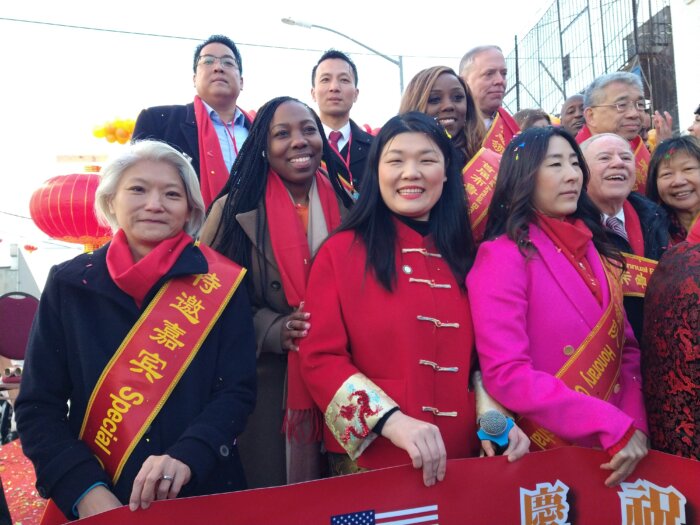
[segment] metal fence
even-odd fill
[[[512,112],[527,108],[540,108],[552,114],[559,114],[563,101],[569,96],[582,92],[596,76],[620,70],[630,71],[640,75],[645,89],[645,96],[652,101],[652,107],[669,111],[678,123],[671,21],[669,0],[554,0],[537,24],[520,41],[516,37],[514,50],[506,57],[510,85],[503,104]]]

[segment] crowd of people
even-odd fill
[[[603,75],[563,103],[560,126],[539,108],[511,116],[503,105],[508,72],[503,54],[497,46],[481,46],[466,52],[457,71],[441,65],[422,70],[409,82],[396,115],[372,135],[349,118],[358,94],[358,70],[348,55],[332,49],[321,56],[311,74],[311,92],[319,113],[295,98],[282,95],[249,114],[236,105],[242,84],[242,58],[233,40],[217,34],[196,47],[193,64],[196,93],[192,104],[144,109],[137,119],[133,144],[103,170],[96,197],[98,216],[115,230],[110,244],[55,267],[49,274],[29,343],[16,414],[23,449],[35,466],[38,490],[58,518],[83,518],[127,504],[136,512],[156,500],[280,485],[408,463],[419,469],[426,487],[445,479],[448,459],[504,454],[513,462],[528,452],[573,444],[607,451],[605,484],[612,487],[628,477],[650,448],[698,459],[700,308],[700,107],[689,136],[673,136],[669,113],[653,115],[658,142],[652,156],[640,134],[648,108],[639,76],[622,72]],[[481,418],[495,411],[508,423],[498,440],[479,431]]]

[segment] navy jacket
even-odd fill
[[[373,136],[366,132],[356,125],[354,121],[350,120],[351,132],[350,165],[349,167],[353,177],[355,185],[355,189],[359,190],[362,181],[366,170],[367,158],[371,144],[373,140]],[[341,150],[341,154],[344,159],[347,158],[348,150],[348,144]]]
[[[670,240],[668,227],[669,221],[666,211],[660,206],[636,192],[631,192],[627,199],[636,212],[640,220],[644,245],[644,257],[658,261],[668,247]],[[637,297],[624,297],[624,304],[628,319],[638,340],[641,338],[643,325],[643,298]],[[629,242],[611,230],[605,227],[605,232],[614,245],[623,252],[633,253]]]
[[[105,482],[122,503],[128,503],[133,481],[148,456],[167,454],[187,464],[194,475],[179,495],[186,496],[225,492],[245,488],[245,480],[235,444],[236,437],[242,432],[255,401],[255,339],[250,306],[245,284],[239,287],[162,409],[134,450],[115,487],[85,443],[78,438],[85,411],[93,388],[105,366],[141,313],[134,300],[119,289],[107,273],[106,247],[89,254],[81,255],[52,269],[42,296],[28,345],[21,391],[16,403],[17,424],[24,451],[34,465],[37,473],[37,488],[41,496],[52,498],[67,516],[72,517],[71,510],[77,499],[95,482]],[[144,309],[165,280],[174,276],[207,273],[207,262],[198,248],[191,244],[184,251],[169,273],[150,291],[143,305]]]
[[[200,178],[200,162],[197,127],[193,102],[185,105],[157,106],[142,110],[136,121],[132,137],[135,140],[152,139],[166,142],[191,158],[191,164]],[[250,127],[251,123],[246,116],[246,127]]]

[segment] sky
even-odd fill
[[[235,40],[242,55],[244,87],[238,102],[243,109],[256,109],[274,96],[292,95],[315,107],[310,95],[311,69],[325,49],[333,48],[348,52],[357,64],[359,97],[351,116],[357,122],[378,127],[397,111],[400,99],[398,66],[331,32],[281,24],[281,18],[288,17],[335,29],[387,55],[403,57],[405,85],[422,68],[443,64],[456,69],[464,52],[477,45],[498,44],[509,54],[515,37],[525,35],[552,0],[517,1],[511,0],[425,2],[361,0],[334,3],[316,0],[294,2],[273,0],[178,2],[155,0],[100,2],[80,0],[25,0],[0,3],[0,61],[4,66],[0,97],[4,104],[0,126],[1,177],[0,204],[0,240],[35,244],[43,237],[28,219],[31,194],[48,178],[75,172],[81,166],[56,162],[59,155],[117,155],[122,147],[93,137],[92,129],[116,118],[136,118],[140,110],[148,106],[190,103],[194,97],[192,55],[197,43],[212,34],[221,33]],[[71,28],[60,25],[89,27],[113,31],[100,31]]]

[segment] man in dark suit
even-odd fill
[[[139,115],[135,125],[133,140],[154,139],[166,142],[189,156],[200,181],[205,204],[209,205],[225,184],[234,161],[248,135],[251,119],[236,104],[243,85],[241,56],[234,42],[222,35],[213,35],[197,46],[194,55],[194,84],[197,94],[193,103],[183,105],[161,106],[145,109]]]
[[[318,105],[320,118],[324,126],[324,131],[331,145],[337,152],[350,171],[351,183],[357,191],[365,171],[366,160],[373,137],[358,126],[350,119],[350,111],[358,96],[357,81],[357,69],[353,61],[344,53],[334,50],[329,50],[324,53],[312,70],[312,84],[311,95]]]

